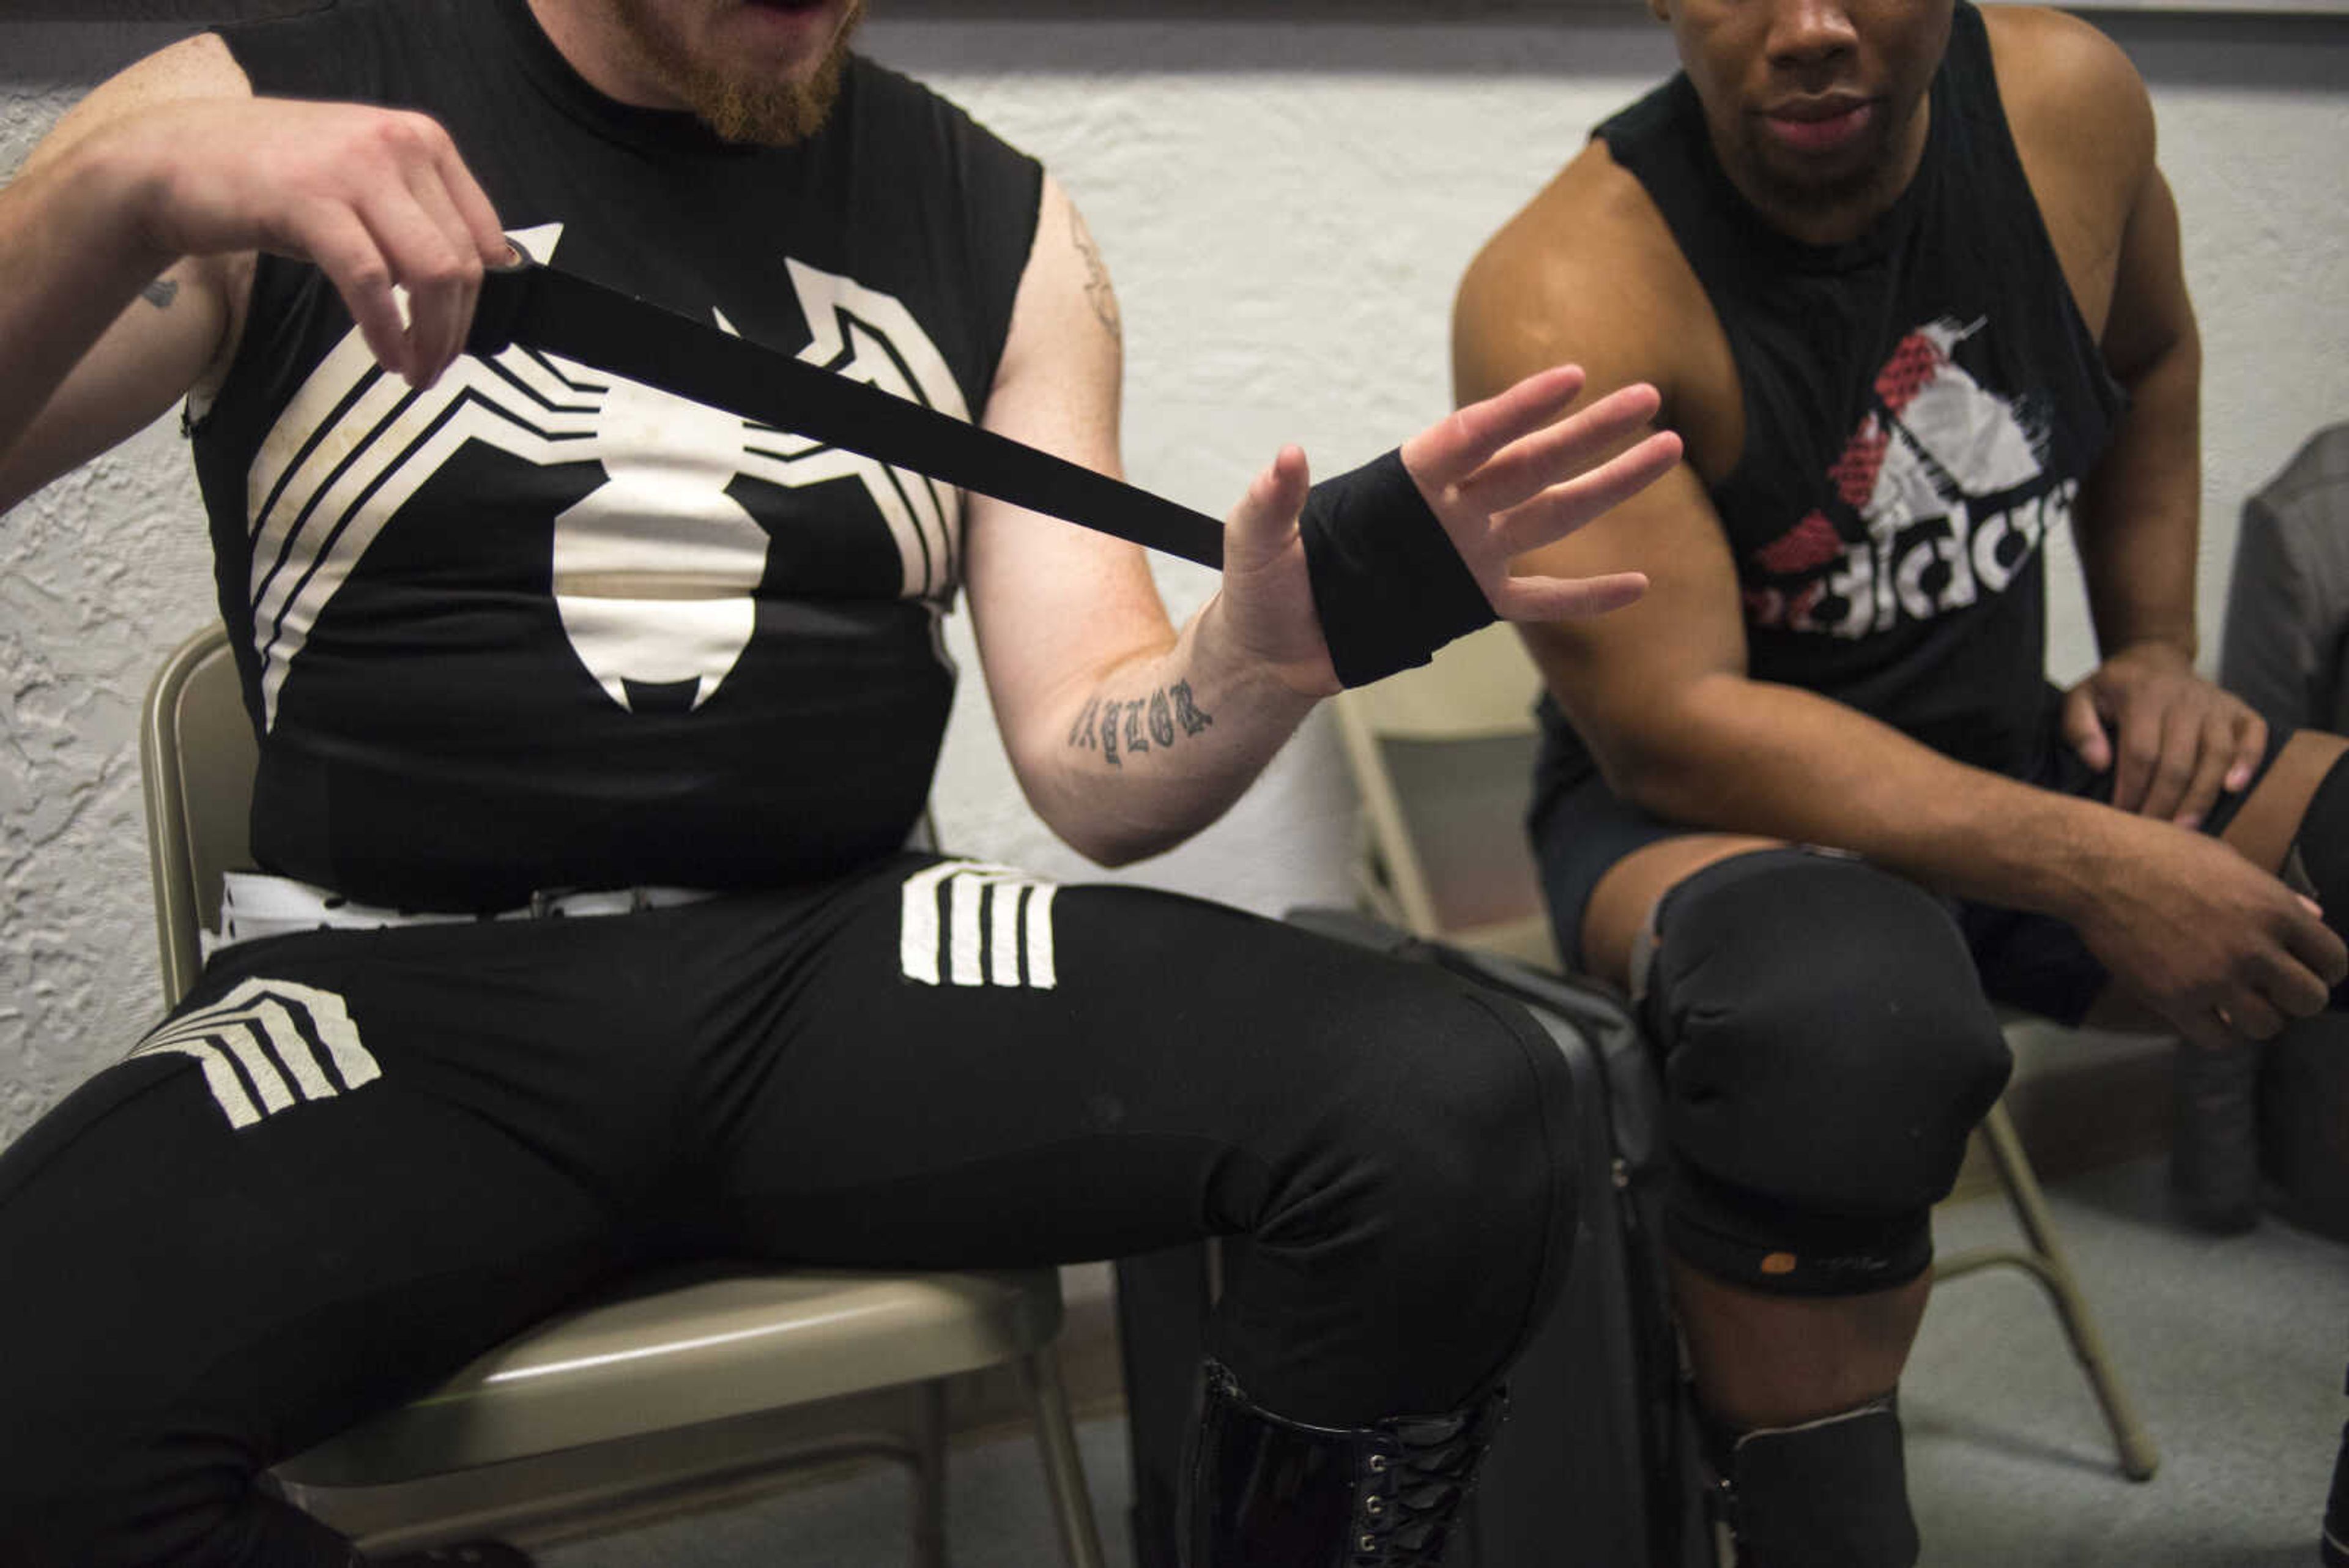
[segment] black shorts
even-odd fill
[[[1595,770],[1584,780],[1536,800],[1529,823],[1541,880],[1561,951],[1574,961],[1581,952],[1582,923],[1588,898],[1608,871],[1627,856],[1651,844],[1700,831],[1662,819],[1616,795]],[[2070,1025],[2078,1023],[2109,982],[2109,973],[2068,923],[2051,916],[1952,898],[1949,901],[1992,999]],[[2023,783],[2078,798],[2109,803],[2115,776],[2092,771],[2061,734],[2061,693],[2049,688],[2039,762],[2017,776]],[[2199,830],[2220,835],[2295,732],[2292,727],[2271,722],[2267,748],[2252,782],[2242,793],[2221,795]]]

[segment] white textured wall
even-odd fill
[[[1452,288],[1475,247],[1577,148],[1588,124],[1669,68],[1666,39],[1644,23],[1572,13],[1557,23],[1501,25],[881,23],[868,36],[872,51],[942,86],[1007,136],[1046,157],[1082,205],[1112,261],[1126,307],[1130,358],[1127,452],[1137,480],[1217,514],[1282,441],[1301,441],[1324,472],[1369,457],[1446,408],[1446,321]],[[152,1013],[155,981],[136,783],[134,716],[146,675],[160,651],[212,613],[201,526],[177,436],[165,428],[0,519],[0,1143],[132,1039]],[[2348,32],[2336,24],[2245,23],[2230,33],[2140,16],[2114,25],[2153,81],[2209,349],[2204,622],[2214,632],[2239,501],[2317,424],[2349,416]],[[1354,809],[1330,735],[1314,723],[1225,825],[1134,875],[1271,911],[1299,899],[1341,897]],[[169,35],[120,26],[0,23],[0,169],[11,168],[76,90]],[[951,845],[1067,875],[1081,869],[1025,813],[989,734],[983,694],[972,680],[957,711],[940,792],[940,817]],[[2074,673],[2089,659],[2082,614],[2060,603],[2054,665]],[[1161,577],[1179,614],[1204,596],[1206,574],[1177,565]]]

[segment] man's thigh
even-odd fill
[[[545,1314],[614,1266],[611,1216],[570,1174],[480,1112],[432,1093],[408,1040],[409,1021],[329,964],[274,965],[262,961],[216,971],[136,1054],[99,1073],[0,1155],[0,1248],[9,1282],[0,1293],[0,1558],[16,1531],[38,1527],[66,1543],[126,1519],[144,1520],[144,1559],[200,1561],[215,1532],[236,1530],[254,1471],[428,1384]]]
[[[947,861],[875,880],[842,903],[833,929],[785,972],[767,972],[773,998],[732,1005],[707,1063],[719,1240],[738,1251],[786,1262],[892,1267],[988,1267],[1131,1256],[1214,1235],[1235,1236],[1209,1346],[1268,1407],[1320,1424],[1356,1425],[1400,1411],[1450,1410],[1499,1373],[1563,1275],[1575,1222],[1572,1084],[1555,1044],[1522,1010],[1463,981],[1196,899],[1133,888],[1055,886]]]
[[[1554,794],[1540,791],[1529,827],[1537,866],[1557,949],[1567,965],[1624,990],[1634,989],[1630,971],[1635,953],[1647,950],[1640,940],[1661,898],[1682,880],[1721,859],[1781,845],[1779,840],[1749,835],[1710,832],[1667,821],[1615,794],[1602,776],[1594,773]]]
[[[1260,1230],[1303,1164],[1400,1122],[1482,1126],[1495,1139],[1542,1143],[1556,1075],[1535,1058],[1554,1050],[1514,1008],[1429,966],[1403,964],[1219,905],[1138,888],[1064,886],[952,861],[860,892],[812,961],[781,982],[790,998],[717,1059],[715,1121],[727,1134],[717,1152],[741,1226],[768,1251],[841,1261],[998,1263],[1128,1254],[1212,1235]],[[734,1053],[760,1062],[758,1072],[726,1065]]]

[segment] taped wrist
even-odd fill
[[[1371,463],[1312,486],[1299,523],[1316,610],[1339,678],[1350,689],[1427,662],[1438,648],[1495,619],[1494,609],[1395,451]]]

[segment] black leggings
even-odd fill
[[[1237,1237],[1211,1346],[1270,1407],[1336,1426],[1457,1407],[1501,1374],[1557,1284],[1572,1230],[1568,1083],[1553,1047],[1523,1013],[1432,969],[1399,965],[1215,906],[1138,889],[1042,888],[909,856],[841,885],[625,916],[285,936],[227,950],[150,1047],[93,1078],[0,1157],[0,1563],[347,1563],[347,1551],[254,1488],[255,1471],[429,1384],[581,1293],[647,1263],[716,1254],[805,1265],[1009,1266],[1123,1255],[1218,1234]]]

